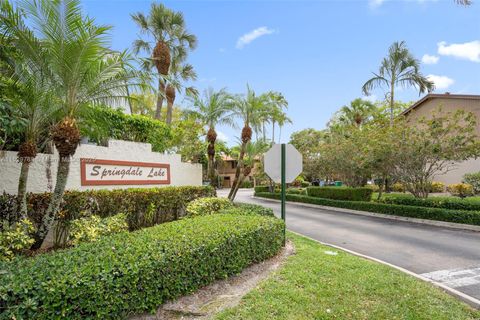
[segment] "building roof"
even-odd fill
[[[418,107],[428,100],[436,98],[449,99],[459,99],[476,100],[480,100],[480,95],[474,95],[454,94],[447,93],[443,94],[428,94],[416,102],[408,108],[401,113],[402,115],[406,115],[414,109]]]

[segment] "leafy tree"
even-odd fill
[[[405,42],[395,42],[390,46],[388,54],[382,61],[378,73],[372,73],[375,75],[363,85],[362,90],[364,94],[369,95],[373,89],[380,87],[386,88],[387,92],[386,96],[389,101],[390,111],[390,120],[392,124],[394,118],[395,90],[396,87],[416,87],[420,94],[426,92],[430,92],[434,90],[434,84],[421,74],[419,61],[415,59],[408,49]]]
[[[395,162],[394,175],[405,184],[407,190],[417,197],[427,197],[429,192],[431,182],[435,176],[444,174],[456,167],[455,163],[480,156],[480,142],[476,133],[476,120],[474,115],[461,110],[454,112],[443,112],[439,108],[427,118],[423,118],[414,123],[408,123],[399,127],[400,131],[395,146]]]
[[[61,120],[51,129],[51,137],[59,153],[59,158],[55,188],[50,203],[37,232],[34,248],[40,247],[52,225],[64,192],[70,166],[70,158],[75,152],[80,141],[80,133],[77,121],[80,110],[91,103],[113,103],[127,99],[126,84],[139,75],[130,68],[129,57],[124,53],[114,53],[106,47],[108,38],[109,27],[96,25],[93,19],[82,16],[79,2],[75,0],[39,0],[30,2],[20,2],[20,6],[28,18],[28,22],[35,34],[25,25],[7,23],[7,28],[14,38],[15,45],[28,65],[37,65],[55,90],[60,107],[59,116]]]
[[[192,50],[196,47],[197,41],[195,35],[191,34],[186,30],[185,21],[182,13],[173,11],[162,4],[152,3],[149,15],[145,15],[139,12],[131,16],[134,21],[139,27],[142,34],[149,36],[155,41],[152,43],[142,38],[136,40],[133,45],[135,52],[146,51],[152,58],[143,60],[145,69],[150,70],[155,66],[158,73],[158,91],[155,118],[160,120],[163,100],[169,96],[173,106],[172,91],[174,93],[172,85],[168,89],[169,93],[168,96],[166,91],[167,87],[166,80],[170,73],[170,69],[172,62],[172,57],[186,56],[187,50]]]
[[[320,178],[323,173],[324,167],[321,162],[320,150],[320,146],[324,141],[326,134],[325,130],[317,130],[310,128],[292,133],[290,139],[290,143],[303,155],[303,173],[308,180],[312,181],[313,179]]]
[[[206,139],[208,143],[208,165],[207,174],[210,180],[212,186],[217,187],[217,180],[215,170],[215,143],[217,138],[217,134],[215,130],[215,126],[222,124],[233,125],[231,114],[233,102],[232,97],[224,88],[216,92],[210,87],[209,89],[204,91],[203,97],[195,96],[190,98],[194,109],[193,111],[202,124],[208,128]]]

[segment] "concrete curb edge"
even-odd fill
[[[328,210],[365,216],[373,217],[377,217],[385,219],[408,222],[426,225],[441,227],[460,230],[465,230],[477,232],[480,232],[480,226],[440,221],[423,219],[407,217],[384,214],[341,208],[318,205],[298,202],[287,201],[287,203],[310,208],[315,208]],[[251,197],[255,199],[276,202],[280,202],[280,200],[266,198],[253,196]]]
[[[439,288],[443,290],[447,293],[459,299],[473,307],[480,310],[480,300],[463,293],[455,289],[451,288],[433,280],[427,278],[408,270],[379,259],[366,255],[335,245],[323,242],[309,237],[293,231],[289,230],[289,232],[293,233],[302,237],[307,238],[320,244],[334,248],[348,253],[353,255],[385,265],[400,271],[416,278],[423,281],[430,283]]]

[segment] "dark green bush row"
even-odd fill
[[[301,194],[306,195],[306,191],[307,192],[305,188],[288,188],[286,191],[287,194]]]
[[[329,199],[339,200],[360,201],[370,201],[373,190],[370,188],[360,188],[338,187],[308,187],[307,192],[308,196]]]
[[[140,115],[133,114],[133,115],[126,114],[121,110],[103,106],[90,106],[83,111],[81,125],[81,131],[82,135],[99,144],[104,145],[110,139],[114,139],[150,143],[153,151],[162,152],[166,150],[169,146],[172,135],[171,130],[164,122]]]
[[[380,200],[375,200],[378,202],[390,204],[406,205],[415,206],[438,208],[448,209],[455,210],[463,210],[480,211],[480,201],[476,200],[463,199],[450,197],[432,197],[424,199],[420,198],[416,198],[412,196],[406,195],[398,195],[390,194],[382,197]]]
[[[196,198],[214,196],[216,191],[210,187],[196,187],[187,186],[183,187],[174,187],[108,190],[76,191],[69,191],[65,193],[60,210],[62,220],[72,220],[83,216],[96,215],[103,218],[120,213],[126,213],[129,227],[132,230],[178,219],[184,212],[186,204]],[[51,197],[50,193],[28,194],[28,215],[35,224],[39,224],[48,206]],[[4,219],[12,221],[18,218],[14,210],[15,196],[3,194],[0,198],[0,222]]]
[[[475,225],[480,225],[480,212],[474,211],[456,210],[452,210],[436,208],[431,208],[412,206],[389,204],[370,202],[333,200],[307,196],[291,194],[287,194],[286,197],[288,201],[307,203],[349,209],[365,211],[384,214],[416,218],[449,222],[468,224]],[[280,199],[280,195],[273,193],[260,193],[256,196],[267,198],[276,199]]]
[[[214,281],[241,272],[245,267],[273,256],[280,250],[283,242],[283,222],[273,217],[219,214],[177,221],[129,233],[121,233],[103,238],[94,243],[82,244],[72,249],[37,256],[33,258],[18,258],[8,263],[0,263],[0,301],[1,319],[122,319],[131,314],[147,311],[155,311],[158,306],[166,301],[192,292]]]
[[[269,192],[269,186],[265,186],[261,185],[263,186],[258,186],[254,187],[254,192],[256,193],[265,192]]]

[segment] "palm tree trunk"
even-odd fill
[[[275,121],[272,121],[272,143],[274,143],[275,139]]]
[[[229,193],[228,198],[233,201],[233,195],[235,191],[235,189],[239,183],[240,174],[242,169],[243,169],[243,159],[245,155],[246,145],[248,143],[243,142],[242,143],[239,156],[235,173],[235,175],[232,187]]]
[[[23,219],[27,217],[27,204],[26,193],[28,177],[30,165],[30,161],[23,161],[21,166],[21,170],[19,180],[18,187],[18,191],[17,195],[19,212],[20,214],[20,218]]]
[[[234,188],[233,193],[230,199],[232,201],[234,200],[239,189],[244,180],[245,180],[246,176],[242,174],[239,179],[238,182]]]
[[[390,126],[393,126],[393,122],[394,114],[393,116],[394,110],[393,112],[394,106],[394,88],[395,84],[393,80],[392,80],[391,84],[390,99]]]
[[[282,142],[281,141],[282,126],[279,126],[279,138],[278,143]]]
[[[262,124],[263,137],[263,141],[266,141],[266,134],[265,121],[263,121]]]
[[[208,158],[208,166],[207,170],[208,172],[208,176],[210,180],[210,185],[215,188],[218,186],[217,183],[216,174],[215,176],[214,159],[214,155],[210,155],[209,153]]]
[[[163,80],[164,79],[159,79],[158,90],[156,108],[155,119],[160,120],[161,118],[161,114],[163,102],[165,94],[165,84]]]
[[[166,123],[168,125],[170,125],[172,121],[173,110],[174,100],[172,99],[167,99],[167,106]]]
[[[70,163],[70,157],[60,157],[58,165],[57,175],[55,188],[53,194],[46,212],[35,236],[35,242],[31,249],[36,249],[40,248],[43,242],[52,226],[59,208],[65,189],[69,171]]]

